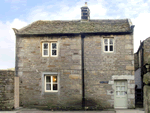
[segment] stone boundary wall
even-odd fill
[[[150,113],[150,86],[146,85],[144,87],[144,107],[145,113]]]
[[[0,70],[0,110],[12,110],[14,107],[14,75],[15,77],[14,71],[10,70]]]

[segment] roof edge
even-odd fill
[[[126,32],[92,32],[94,33],[90,32],[86,33],[87,32],[73,33],[58,33],[44,34],[17,34],[17,36],[39,36],[48,35],[52,35],[56,36],[57,34],[57,36],[68,35],[75,35],[88,34],[101,35],[111,35],[109,34],[116,35],[129,34],[133,33],[130,31]]]
[[[18,29],[14,28],[12,28],[16,35],[18,33]]]

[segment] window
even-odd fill
[[[49,43],[42,43],[42,56],[44,57],[48,57],[49,55]]]
[[[114,50],[114,46],[113,45],[114,41],[113,43],[113,38],[104,38],[104,51],[107,52],[113,52]]]
[[[43,42],[42,45],[42,57],[49,57],[49,52],[51,56],[52,57],[57,57],[58,55],[58,47],[57,42]],[[51,48],[50,46],[51,44]]]
[[[57,55],[57,44],[58,43],[54,42],[52,43],[51,44],[51,56],[56,57]]]
[[[45,92],[58,92],[58,76],[56,75],[45,74]]]

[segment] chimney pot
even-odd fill
[[[89,21],[90,17],[90,11],[88,7],[87,6],[87,2],[84,3],[86,4],[82,7],[81,8],[81,20],[84,21]]]

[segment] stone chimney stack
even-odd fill
[[[87,6],[87,2],[85,2],[85,6],[81,7],[81,20],[84,21],[89,21],[90,17],[90,11],[88,7]]]

